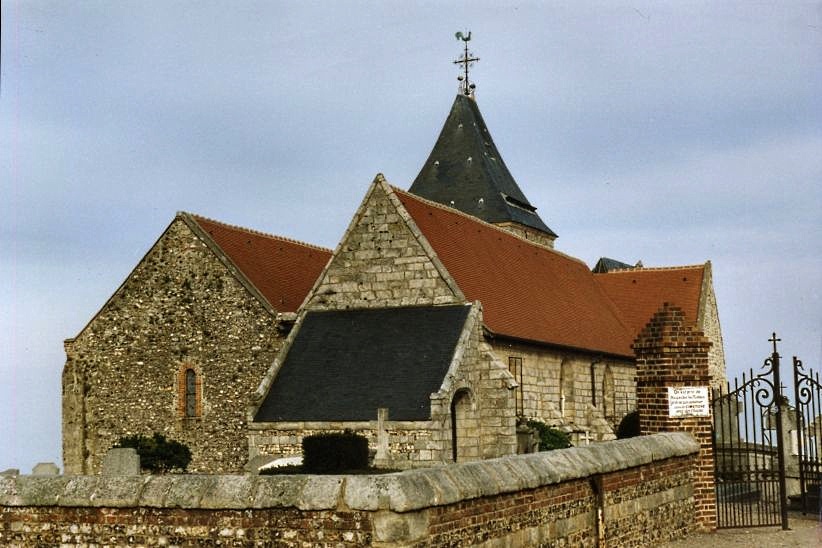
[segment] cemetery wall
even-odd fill
[[[568,449],[382,475],[350,476],[208,476],[186,475],[148,476],[30,476],[0,477],[0,544],[18,546],[116,544],[216,545],[251,546],[273,544],[289,546],[332,544],[336,546],[457,546],[481,544],[524,546],[544,544],[629,546],[654,545],[687,535],[695,526],[693,472],[699,445],[686,433],[665,433]]]

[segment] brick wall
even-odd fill
[[[716,529],[716,508],[714,466],[712,442],[712,417],[708,406],[709,416],[669,417],[668,387],[709,387],[712,381],[709,365],[709,350],[711,343],[702,333],[691,326],[680,308],[666,304],[654,316],[637,337],[633,346],[637,356],[637,408],[639,412],[641,434],[682,431],[692,434],[701,447],[694,477],[695,496],[697,503],[697,518],[702,527],[709,530]]]
[[[67,477],[0,477],[0,544],[27,547],[47,545],[124,544],[212,546],[219,544],[238,546],[298,546],[327,544],[337,546],[462,546],[487,542],[509,546],[594,544],[597,538],[610,547],[655,545],[683,536],[694,529],[693,469],[699,447],[688,434],[672,433],[616,441],[576,448],[376,476],[201,476]]]
[[[89,474],[98,473],[104,455],[121,435],[160,433],[187,444],[193,450],[190,471],[217,473],[241,472],[247,460],[246,415],[247,401],[282,344],[274,315],[249,293],[202,240],[178,217],[107,303],[76,339],[66,342],[67,359],[63,373],[63,450],[66,473]],[[184,370],[191,366],[197,373],[196,418],[186,418],[181,397],[185,397]]]

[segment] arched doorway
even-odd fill
[[[452,399],[450,408],[452,443],[452,458],[454,462],[458,462],[458,459],[464,459],[471,456],[471,452],[468,448],[476,446],[478,440],[473,436],[469,436],[469,430],[476,428],[476,420],[471,409],[472,405],[472,398],[470,390],[466,388],[461,388],[455,393]]]

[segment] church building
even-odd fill
[[[466,72],[465,78],[432,151],[407,191],[375,177],[335,251],[228,225],[186,213],[179,214],[127,279],[78,336],[66,342],[67,361],[63,374],[63,444],[67,473],[97,473],[103,455],[122,435],[159,431],[190,446],[194,454],[190,470],[207,473],[242,472],[251,463],[301,454],[301,439],[312,433],[349,429],[367,436],[377,465],[406,468],[502,456],[518,452],[517,431],[526,420],[537,420],[570,433],[576,444],[613,439],[615,425],[636,406],[634,339],[664,303],[681,308],[688,320],[711,340],[711,368],[716,385],[725,379],[724,355],[710,264],[648,269],[602,258],[593,271],[584,263],[555,249],[556,234],[547,226],[507,168],[482,117]]]
[[[709,264],[658,269],[633,268],[592,271],[582,262],[553,249],[556,234],[542,221],[506,167],[481,116],[472,92],[458,94],[433,150],[408,192],[390,185],[378,174],[334,254],[307,298],[294,329],[257,392],[249,411],[249,454],[281,457],[300,454],[303,435],[349,428],[370,438],[377,462],[396,469],[499,456],[514,452],[518,424],[530,418],[570,432],[575,443],[613,439],[613,428],[635,405],[636,389],[633,341],[657,310],[667,303],[682,307],[688,317],[714,341],[713,365],[717,379],[724,379],[724,359]],[[439,341],[447,351],[433,355],[430,346]],[[447,341],[426,330],[434,327],[443,336],[451,334]],[[295,395],[310,382],[311,395]]]

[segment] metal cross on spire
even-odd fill
[[[468,50],[468,43],[471,39],[471,33],[469,30],[465,36],[462,32],[457,32],[455,35],[458,40],[462,40],[464,43],[464,51],[462,57],[452,62],[455,64],[463,64],[464,75],[458,76],[458,79],[461,83],[461,91],[465,96],[470,96],[475,88],[475,84],[469,82],[469,67],[473,65],[473,63],[480,60],[478,57],[473,57],[474,54]]]

